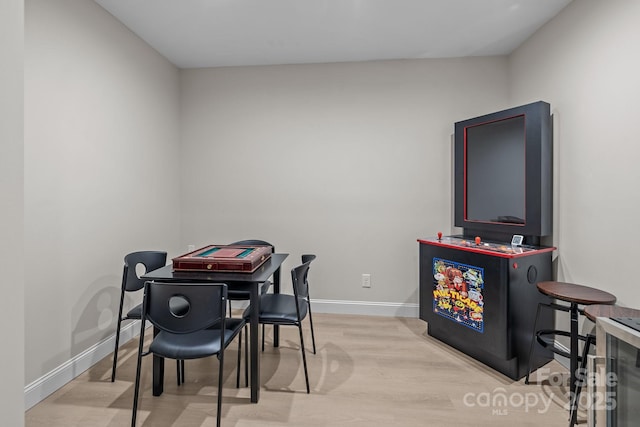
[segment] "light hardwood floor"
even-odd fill
[[[297,330],[291,327],[281,327],[281,346],[275,349],[269,345],[271,328],[267,328],[267,347],[261,357],[261,398],[258,404],[249,403],[249,388],[235,389],[235,367],[236,347],[233,343],[225,355],[225,386],[223,394],[223,426],[343,426],[347,427],[432,426],[567,426],[567,370],[555,361],[545,366],[548,375],[532,376],[531,384],[512,380],[427,335],[425,323],[419,319],[317,314],[314,318],[318,355],[312,355],[309,328],[305,325],[311,394],[306,394]],[[80,426],[84,427],[125,426],[130,424],[134,377],[136,344],[134,339],[123,347],[117,381],[110,383],[111,356],[106,358],[28,411],[25,416],[26,427]],[[212,358],[186,362],[186,384],[178,388],[175,381],[175,363],[167,363],[164,395],[153,398],[151,391],[151,358],[143,360],[142,394],[138,417],[138,426],[215,426],[215,412],[217,359]],[[580,423],[584,425],[584,413],[580,412]]]

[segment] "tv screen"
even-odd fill
[[[465,187],[465,217],[467,221],[473,221],[521,224],[525,224],[525,174],[526,170],[525,157],[525,116],[520,116],[473,126],[466,128],[465,147],[466,156]]]
[[[475,235],[490,239],[510,241],[513,234],[524,235],[528,244],[537,244],[539,237],[551,234],[552,210],[552,140],[550,107],[548,103],[541,101],[469,119],[455,123],[454,172],[455,177],[454,194],[455,208],[454,225],[463,228],[465,235]]]

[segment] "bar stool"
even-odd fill
[[[570,427],[574,425],[577,412],[576,383],[578,368],[578,362],[587,357],[584,351],[582,356],[578,356],[578,344],[580,340],[585,341],[586,352],[595,338],[578,334],[578,314],[584,314],[584,310],[579,309],[579,305],[607,305],[616,303],[616,297],[609,293],[592,287],[564,282],[547,281],[536,284],[538,291],[554,299],[568,303],[569,305],[558,304],[553,302],[548,304],[539,302],[533,330],[528,362],[528,366],[525,384],[529,384],[529,379],[534,348],[534,341],[555,353],[570,359],[570,399],[571,403],[570,416]],[[537,330],[537,322],[542,306],[570,313],[570,331],[551,329]],[[559,335],[570,337],[570,349],[568,353],[554,345],[554,337]]]

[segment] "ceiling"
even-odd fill
[[[505,55],[510,53],[567,5],[572,0],[134,0],[94,0],[174,64],[182,68],[365,61],[376,60]]]

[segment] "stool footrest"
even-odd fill
[[[569,331],[559,330],[553,330],[547,329],[545,330],[540,330],[536,331],[536,340],[539,344],[545,348],[547,348],[554,353],[562,356],[567,358],[571,358],[571,354],[567,351],[555,345],[555,336],[559,336],[570,337],[571,335]],[[578,335],[578,340],[586,341],[587,337],[582,335]],[[579,355],[578,357],[578,362],[582,359]]]

